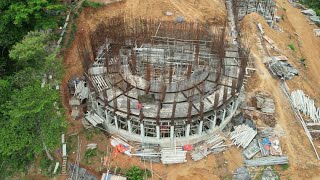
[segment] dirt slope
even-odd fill
[[[250,79],[248,86],[249,92],[252,92],[263,89],[273,95],[276,105],[276,114],[277,122],[284,130],[286,134],[281,140],[283,150],[285,154],[289,156],[290,166],[287,171],[280,171],[281,178],[304,179],[317,179],[320,175],[319,167],[320,163],[316,158],[312,148],[300,124],[296,121],[290,108],[290,106],[280,88],[278,80],[272,77],[263,63],[263,50],[259,42],[258,33],[256,23],[260,23],[263,25],[266,35],[275,41],[276,47],[284,54],[289,57],[291,63],[292,63],[302,71],[301,77],[296,77],[294,81],[288,82],[292,88],[300,88],[315,94],[319,93],[309,86],[306,82],[301,80],[308,73],[309,69],[304,69],[299,63],[295,62],[295,58],[300,56],[305,52],[303,51],[292,52],[288,47],[288,43],[298,44],[296,39],[292,37],[293,31],[291,24],[287,22],[283,22],[279,25],[284,28],[285,32],[278,32],[270,28],[262,17],[254,13],[246,17],[245,18],[242,23],[243,35],[247,37],[252,51],[252,55],[255,59],[256,73],[253,78]],[[317,83],[310,80],[310,83]],[[298,85],[295,81],[299,82]]]

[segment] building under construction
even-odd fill
[[[83,86],[88,86],[87,101],[87,111],[84,119],[94,126],[99,126],[111,133],[117,133],[129,140],[165,145],[170,143],[172,139],[176,139],[177,144],[195,143],[207,138],[215,132],[222,129],[229,123],[239,104],[239,95],[243,84],[247,61],[247,51],[236,43],[228,43],[228,38],[227,22],[224,26],[206,27],[198,24],[185,22],[181,23],[140,19],[126,19],[122,17],[118,17],[99,24],[96,30],[91,34],[89,39],[83,39],[78,48],[86,70],[86,82]],[[75,87],[78,91],[82,87]]]

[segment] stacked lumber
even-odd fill
[[[249,125],[241,124],[243,125],[235,126],[235,130],[230,134],[230,138],[233,144],[237,145],[237,147],[242,146],[244,148],[246,148],[254,138],[256,136],[257,132],[257,131],[248,126]]]
[[[182,147],[178,147],[176,148],[162,148],[161,151],[161,160],[163,164],[170,164],[183,163],[187,161],[186,159],[186,155],[187,151],[182,150]]]
[[[277,157],[273,156],[269,156],[271,157],[265,157],[257,158],[250,160],[245,160],[244,162],[246,166],[264,166],[273,165],[284,164],[288,164],[288,157],[284,156]]]
[[[224,144],[224,138],[218,134],[215,134],[209,138],[203,143],[198,146],[195,147],[193,151],[190,152],[191,158],[195,161],[197,161],[202,159],[211,153],[216,154],[225,150],[227,146],[227,145]]]
[[[261,111],[265,113],[269,113],[273,114],[275,111],[275,106],[274,101],[271,97],[266,94],[262,92],[257,92],[256,97],[255,95],[256,100],[257,108],[261,110]]]

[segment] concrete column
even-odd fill
[[[99,107],[97,100],[96,103],[96,107],[97,113],[100,117],[101,114],[101,112],[100,105]]]
[[[223,112],[222,119],[222,123],[224,121],[226,113],[226,109],[224,109]]]
[[[107,110],[105,110],[105,120],[106,124],[110,124],[110,120]]]
[[[235,110],[236,106],[236,98],[235,98],[232,105],[232,112]]]
[[[174,126],[171,126],[170,129],[170,137],[172,141],[174,137]]]
[[[156,127],[156,135],[157,139],[160,139],[160,126],[158,124]]]
[[[145,136],[144,128],[144,125],[141,123],[140,122],[140,127],[141,135],[140,133],[141,137],[143,137]]]
[[[129,133],[131,134],[132,132],[132,128],[131,121],[129,120],[127,120],[128,128]]]
[[[117,116],[116,115],[114,116],[115,124],[116,129],[118,129],[118,127]]]
[[[186,129],[186,133],[185,131],[186,135],[184,136],[189,137],[190,133],[190,124],[187,124]]]
[[[198,128],[198,135],[201,135],[202,134],[203,126],[203,120],[201,120],[199,125]]]
[[[217,114],[218,113],[214,112],[214,116],[213,121],[210,121],[210,129],[213,129],[214,128],[216,123]]]

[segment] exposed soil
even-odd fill
[[[316,159],[311,146],[301,126],[295,119],[288,103],[285,97],[279,87],[279,81],[272,77],[262,62],[261,50],[256,43],[257,41],[257,30],[255,22],[260,22],[265,29],[266,35],[275,41],[276,45],[289,60],[300,72],[300,77],[296,77],[288,83],[291,89],[302,89],[314,99],[320,102],[320,72],[316,69],[320,67],[320,38],[316,39],[313,34],[312,30],[313,26],[308,24],[304,16],[298,10],[294,8],[285,0],[277,0],[279,6],[286,9],[279,8],[278,15],[284,17],[284,21],[279,22],[279,27],[285,31],[282,33],[271,29],[261,17],[256,14],[252,14],[245,18],[243,22],[243,34],[247,36],[256,65],[256,72],[249,81],[247,88],[251,93],[262,89],[272,95],[276,104],[276,116],[277,122],[284,130],[286,134],[281,140],[283,152],[289,156],[290,165],[288,170],[282,170],[277,167],[280,172],[281,180],[290,177],[293,179],[316,179],[320,176],[319,163]],[[126,1],[112,4],[98,9],[84,8],[78,19],[78,29],[74,41],[70,47],[66,50],[64,58],[64,64],[66,68],[66,75],[63,82],[63,96],[66,107],[69,98],[66,83],[73,75],[81,76],[83,73],[82,65],[78,55],[77,46],[80,38],[85,38],[96,26],[99,22],[111,17],[126,13],[125,14],[132,17],[138,17],[159,18],[165,20],[175,20],[176,17],[181,15],[185,17],[187,21],[191,21],[195,20],[210,24],[213,23],[222,23],[226,15],[224,0],[161,0],[155,1],[147,0],[128,0]],[[188,162],[183,164],[173,165],[152,164],[152,169],[156,174],[153,175],[157,180],[157,173],[163,179],[223,179],[230,178],[234,170],[243,165],[243,158],[239,149],[233,147],[222,153],[215,155],[210,155],[201,161],[195,162],[188,156]],[[86,162],[81,161],[81,165],[87,168],[94,174],[98,176],[107,168],[101,166],[100,159],[104,154],[108,152],[107,148],[109,145],[108,139],[101,133],[93,136],[91,141],[87,139],[80,120],[72,121],[68,112],[67,113],[70,124],[68,128],[68,135],[78,132],[82,141],[82,160],[86,143],[98,143],[99,152],[97,157],[93,158],[88,165]],[[113,161],[113,166],[123,169],[130,168],[133,164],[142,167],[151,168],[151,164],[142,162],[137,158],[131,158],[120,153]],[[306,58],[307,69],[298,62],[301,57]],[[69,159],[72,163],[75,158],[74,149],[71,149]],[[292,43],[298,49],[294,52],[287,46]],[[165,11],[173,12],[173,16],[164,16]],[[76,148],[76,141],[73,140],[71,144]],[[102,2],[105,0],[94,0]]]
[[[319,76],[315,75],[319,72],[315,72],[310,68],[304,68],[296,59],[300,57],[307,57],[307,54],[303,48],[304,42],[298,39],[300,38],[294,34],[296,30],[292,26],[288,20],[280,22],[279,25],[285,32],[278,32],[270,28],[262,17],[254,13],[244,18],[242,25],[244,36],[248,37],[249,44],[251,45],[252,55],[255,59],[256,71],[256,75],[249,79],[248,90],[252,92],[263,89],[273,95],[276,105],[276,116],[277,122],[284,130],[286,134],[281,140],[283,151],[289,158],[290,166],[288,170],[280,172],[281,177],[289,177],[293,179],[316,179],[320,177],[319,166],[320,165],[306,136],[300,124],[296,121],[290,106],[280,88],[278,80],[272,77],[263,63],[263,50],[261,46],[257,45],[258,37],[258,32],[256,23],[262,23],[266,35],[275,41],[276,47],[285,55],[289,58],[289,62],[299,69],[300,77],[295,77],[294,79],[287,82],[292,90],[301,89],[315,99],[319,99],[319,92],[316,87],[319,85]],[[320,56],[308,56],[307,64],[310,66],[320,67],[317,60]],[[315,39],[311,29],[309,24],[305,24],[308,33],[302,33],[303,37],[310,36],[305,38]],[[287,47],[292,42],[297,48],[296,52],[291,52],[293,51]],[[313,45],[315,46],[310,46],[309,50],[319,52],[318,44]],[[297,12],[289,19],[293,19],[301,14]],[[289,12],[293,8],[288,5],[285,12]],[[279,1],[283,4],[286,4],[286,1]],[[312,74],[313,78],[306,78]],[[296,24],[300,22],[292,22]]]

